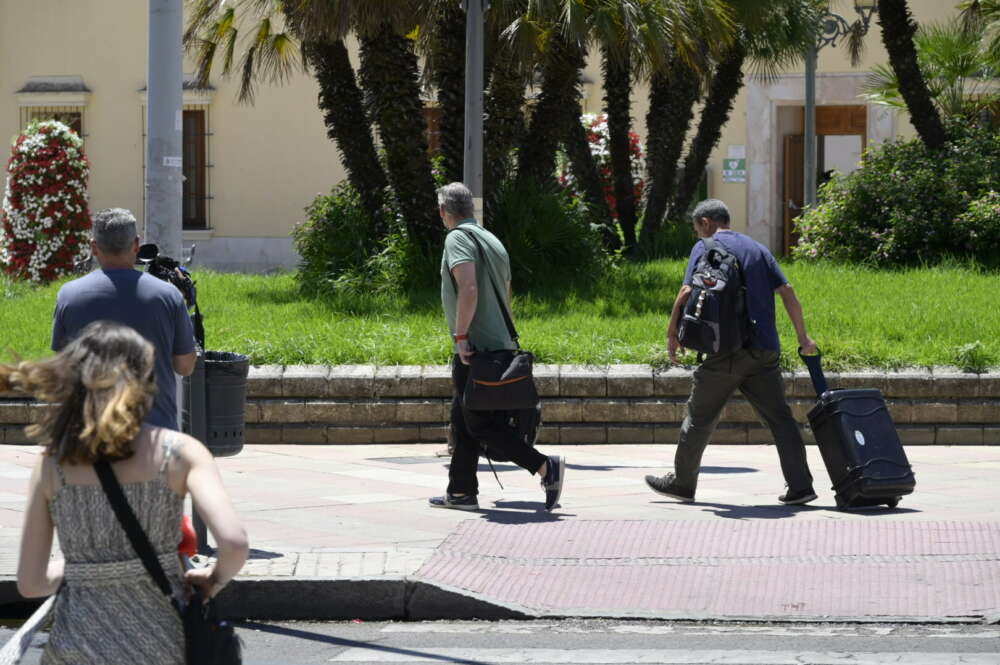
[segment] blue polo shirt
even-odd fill
[[[780,351],[780,343],[775,320],[775,300],[774,291],[788,282],[774,257],[766,247],[743,234],[727,229],[716,231],[713,239],[738,258],[743,269],[746,281],[749,317],[755,322],[754,335],[750,343],[750,348],[775,351]],[[705,249],[703,242],[699,240],[692,249],[683,283],[690,286],[695,268]]]
[[[155,356],[155,374],[157,389],[153,406],[145,422],[152,425],[176,430],[178,426],[176,395],[176,375],[173,368],[173,356],[190,354],[195,348],[192,324],[180,291],[171,284],[134,269],[96,270],[79,279],[67,283],[59,290],[53,321],[52,350],[59,351],[74,339],[92,321],[108,320],[131,326],[153,345]]]

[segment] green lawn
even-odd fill
[[[999,275],[961,266],[889,272],[834,265],[789,264],[785,270],[802,299],[810,332],[824,350],[829,368],[962,365],[977,367],[1000,365],[1000,308],[995,305]],[[333,363],[430,364],[447,362],[450,344],[435,290],[407,298],[344,299],[340,301],[303,300],[290,273],[266,277],[203,272],[195,273],[210,349],[246,352],[256,364],[314,364]],[[625,265],[591,292],[539,292],[515,296],[515,312],[524,345],[536,353],[540,362],[604,364],[615,363],[664,363],[663,336],[667,313],[680,283],[685,262],[664,260],[640,265]],[[51,314],[58,284],[41,289],[0,281],[4,296],[0,317],[0,359],[35,358],[48,353]],[[779,303],[779,326],[785,350],[794,350],[796,339]],[[786,355],[788,367],[799,360]]]

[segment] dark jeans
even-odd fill
[[[547,457],[518,438],[506,411],[472,411],[464,408],[462,397],[469,374],[469,366],[463,364],[457,354],[452,359],[452,373],[454,392],[451,413],[451,424],[454,437],[454,449],[451,460],[447,492],[453,494],[478,494],[478,480],[476,476],[480,452],[479,441],[486,443],[490,449],[502,454],[519,466],[533,474],[547,461]]]
[[[742,349],[731,353],[708,357],[694,372],[692,391],[687,404],[687,413],[681,428],[675,459],[675,472],[678,485],[692,490],[696,489],[702,456],[726,403],[735,390],[739,389],[771,431],[774,437],[782,472],[791,491],[798,491],[812,487],[812,479],[807,462],[805,448],[798,425],[785,399],[784,383],[778,363],[780,354],[773,351]]]

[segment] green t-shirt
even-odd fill
[[[477,350],[488,351],[504,349],[514,349],[515,345],[507,329],[490,280],[490,274],[503,299],[507,300],[507,285],[511,278],[509,257],[502,243],[490,232],[482,228],[471,218],[458,223],[461,230],[455,230],[447,234],[441,264],[441,297],[450,332],[456,334],[457,295],[449,272],[457,265],[467,262],[475,262],[478,293],[477,307],[468,332],[472,346]],[[474,233],[482,246],[486,257],[486,267],[482,262],[477,245],[467,234]]]

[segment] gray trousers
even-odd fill
[[[812,477],[808,467],[804,445],[798,425],[785,399],[784,384],[778,362],[780,354],[774,351],[741,349],[731,353],[710,356],[694,371],[692,391],[687,404],[687,413],[681,427],[675,458],[674,470],[677,484],[692,491],[696,489],[702,456],[726,403],[735,390],[739,389],[771,431],[775,441],[783,475],[790,490],[797,491],[812,487]]]

